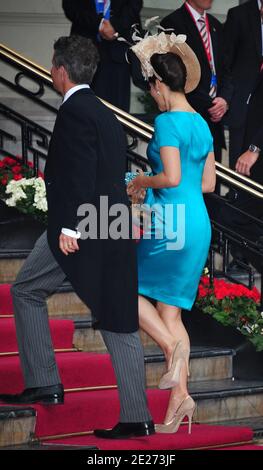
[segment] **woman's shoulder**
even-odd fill
[[[157,128],[171,124],[174,126],[181,120],[179,114],[179,113],[170,112],[169,110],[158,115],[155,119],[154,124],[156,128]]]

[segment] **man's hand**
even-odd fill
[[[59,245],[60,249],[63,253],[63,254],[67,256],[69,254],[79,250],[78,242],[76,238],[72,237],[70,237],[62,233],[61,232],[59,239]]]
[[[221,98],[222,97],[218,97],[213,100],[213,106],[210,108],[208,110],[212,122],[220,122],[223,117],[227,111],[228,109],[228,105],[225,99]]]
[[[256,162],[259,156],[259,153],[253,152],[252,152],[248,150],[239,157],[236,164],[236,168],[235,168],[237,172],[246,176],[250,176],[250,171],[252,167]]]
[[[111,41],[115,40],[117,36],[117,34],[115,30],[111,24],[109,20],[106,20],[104,19],[100,28],[99,31],[101,37],[106,40]]]

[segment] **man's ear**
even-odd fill
[[[68,73],[64,66],[62,65],[60,68],[61,78],[63,81],[64,82],[65,82],[69,80]]]

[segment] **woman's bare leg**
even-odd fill
[[[163,351],[166,358],[167,363],[169,363],[172,354],[176,343],[176,340],[160,316],[157,309],[144,297],[140,295],[139,298],[139,320],[140,326],[147,334],[153,338]]]
[[[190,343],[188,334],[183,324],[181,317],[181,309],[177,307],[172,306],[159,302],[157,304],[157,308],[159,315],[170,334],[173,336],[175,343],[181,342],[183,350],[190,350]],[[188,379],[188,368],[186,363],[183,363],[180,374],[180,380],[178,385],[172,389],[167,409],[165,418],[164,423],[168,423],[173,417],[176,411],[176,410],[183,400],[188,394],[188,389],[187,385]]]

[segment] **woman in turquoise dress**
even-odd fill
[[[196,297],[199,281],[207,259],[211,237],[211,227],[202,193],[213,192],[215,185],[215,167],[212,137],[207,123],[189,104],[185,95],[185,90],[193,88],[199,82],[190,84],[191,79],[184,61],[184,54],[180,54],[182,58],[174,52],[156,53],[151,56],[150,62],[155,74],[149,79],[151,94],[163,112],[155,119],[154,134],[148,148],[148,157],[152,170],[152,177],[141,174],[128,184],[128,193],[134,197],[139,196],[142,190],[146,190],[144,207],[152,210],[151,224],[145,231],[143,237],[138,244],[139,302],[139,313],[140,325],[158,344],[164,352],[167,363],[167,373],[162,377],[159,387],[172,389],[164,423],[156,426],[157,432],[176,432],[185,415],[189,417],[189,433],[191,429],[191,420],[196,405],[188,393],[187,384],[188,378],[190,346],[189,337],[181,319],[181,309],[191,310]],[[156,301],[154,306],[150,299]]]

